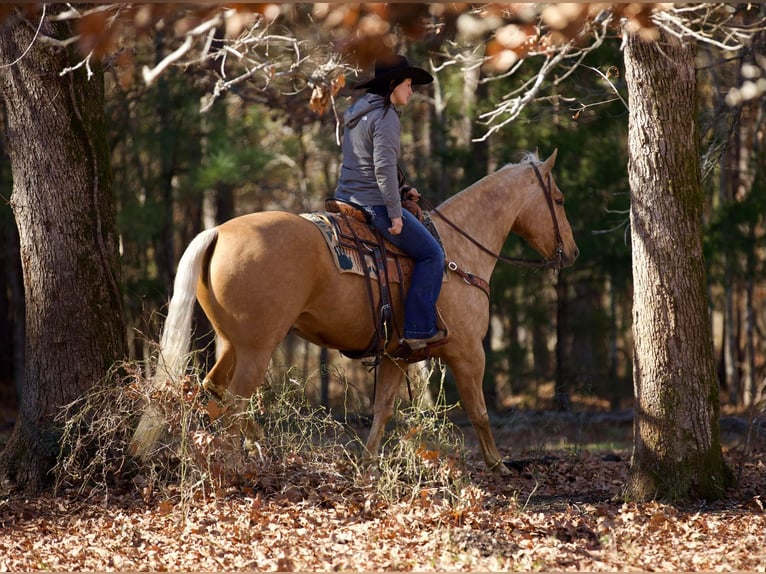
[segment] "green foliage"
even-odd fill
[[[704,245],[706,261],[713,277],[720,281],[722,277],[722,264],[725,260],[736,277],[745,278],[763,274],[764,261],[756,257],[758,250],[766,246],[766,235],[763,230],[766,207],[766,183],[762,175],[754,181],[752,189],[740,200],[730,201],[720,206],[714,213],[707,224],[704,235]]]
[[[210,132],[206,137],[207,145],[207,153],[200,163],[193,171],[190,178],[191,188],[197,191],[224,186],[235,188],[240,187],[250,181],[257,180],[265,166],[273,158],[273,154],[261,144],[269,130],[269,125],[261,110],[254,106],[244,109],[242,118],[226,118],[225,101],[221,101],[217,109],[208,113],[215,113]]]

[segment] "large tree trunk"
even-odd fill
[[[634,385],[636,404],[633,453],[626,495],[634,499],[673,499],[695,496],[711,499],[720,498],[731,481],[731,473],[724,463],[719,436],[719,397],[705,287],[705,271],[702,253],[701,216],[703,197],[701,188],[696,120],[696,87],[694,49],[665,34],[656,43],[645,42],[632,35],[625,50],[626,80],[629,91],[629,175],[631,191],[631,231],[634,289],[633,331],[634,337]]]
[[[18,418],[11,438],[0,458],[0,477],[6,485],[13,484],[31,493],[45,487],[58,452],[59,427],[54,419],[61,406],[82,396],[101,379],[115,360],[125,357],[115,211],[103,108],[103,78],[100,67],[91,61],[94,76],[88,80],[85,67],[62,76],[60,72],[80,59],[72,48],[66,51],[35,39],[35,24],[21,19],[7,25],[0,37],[0,82],[7,112],[7,133],[14,184],[11,201],[19,232],[26,305],[25,378]],[[53,38],[64,39],[73,35],[67,24],[44,22],[40,33]],[[48,5],[60,11],[67,5]]]

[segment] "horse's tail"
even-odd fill
[[[213,228],[202,232],[195,237],[186,249],[179,262],[168,312],[162,331],[157,367],[153,379],[153,388],[157,388],[161,385],[178,381],[185,374],[190,347],[192,321],[196,296],[196,287],[208,249],[218,237],[218,228]],[[135,431],[129,447],[129,452],[134,456],[145,458],[150,455],[166,426],[162,411],[156,406],[149,404],[143,414]]]
[[[173,288],[173,293],[161,336],[159,358],[154,380],[177,380],[184,373],[188,358],[197,282],[201,272],[205,254],[212,243],[217,239],[218,233],[217,227],[202,232],[195,237],[186,249],[179,262]]]

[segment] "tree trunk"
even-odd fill
[[[676,499],[695,496],[711,499],[721,498],[733,478],[723,459],[719,435],[719,397],[705,287],[705,271],[702,253],[701,214],[703,199],[700,178],[696,109],[695,49],[663,33],[659,41],[650,43],[631,35],[625,51],[626,79],[629,91],[629,176],[631,191],[631,231],[634,290],[633,326],[634,342],[634,388],[636,401],[633,456],[625,495],[633,499]]]
[[[25,379],[18,417],[12,437],[0,457],[0,477],[6,486],[13,485],[32,493],[46,486],[58,453],[59,428],[54,419],[61,406],[79,398],[101,379],[115,360],[125,357],[116,221],[104,114],[103,76],[99,65],[90,63],[94,75],[89,81],[85,67],[62,76],[60,71],[80,61],[73,48],[65,51],[35,39],[35,26],[21,18],[0,35],[0,83],[7,111],[7,133],[14,185],[10,202],[18,225],[26,305]],[[61,40],[73,36],[67,24],[44,22],[41,33]],[[51,5],[56,10],[65,10],[67,5]]]
[[[555,353],[556,357],[554,402],[556,410],[571,411],[571,394],[573,379],[573,370],[571,360],[572,355],[571,350],[572,343],[570,335],[571,331],[569,319],[569,282],[566,274],[559,272],[556,284],[557,295],[556,300],[556,342]]]

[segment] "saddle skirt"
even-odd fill
[[[339,272],[368,276],[374,280],[379,280],[379,274],[374,255],[373,249],[380,248],[378,239],[370,226],[351,217],[333,213],[319,211],[301,214],[301,216],[315,224],[319,229],[332,255]],[[383,245],[388,275],[387,280],[391,283],[399,283],[406,288],[410,283],[414,264],[411,258],[404,252],[386,240]],[[364,256],[361,255],[358,246],[362,245]]]

